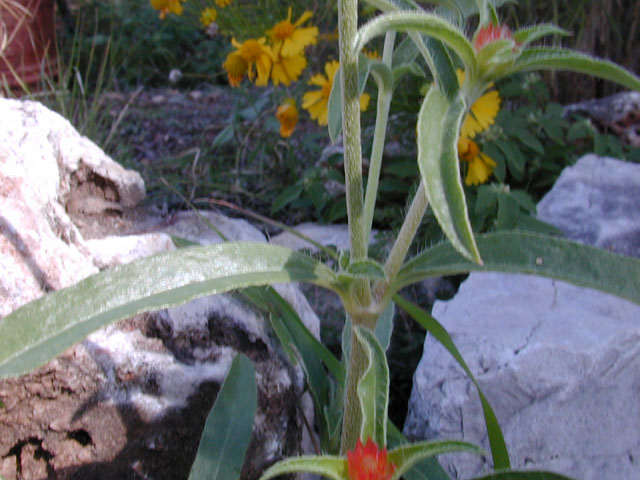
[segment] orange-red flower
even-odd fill
[[[489,22],[489,24],[481,28],[477,33],[474,40],[474,46],[477,51],[481,50],[485,46],[498,40],[505,39],[514,39],[511,30],[506,25],[495,25]]]
[[[393,464],[387,461],[387,452],[386,448],[379,450],[377,445],[373,441],[369,437],[364,447],[359,438],[354,450],[347,452],[349,480],[390,480],[396,468]]]

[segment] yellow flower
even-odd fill
[[[187,0],[150,0],[150,3],[153,8],[159,11],[159,19],[165,19],[167,13],[172,13],[178,15],[182,15],[183,9],[181,3]]]
[[[484,183],[488,180],[497,164],[493,159],[481,152],[476,142],[472,140],[476,134],[485,130],[494,123],[500,108],[501,100],[497,91],[492,90],[479,97],[473,104],[463,121],[457,146],[459,159],[469,163],[465,180],[465,185],[476,185]],[[457,70],[458,80],[461,86],[464,81],[464,71]]]
[[[215,0],[216,5],[220,8],[224,8],[233,2],[231,1],[233,0]]]
[[[271,73],[271,77],[274,85],[278,85],[281,83],[288,86],[299,78],[303,70],[306,68],[307,64],[306,58],[301,54],[295,54],[297,55],[287,56],[278,55],[273,65]]]
[[[298,111],[296,107],[296,103],[294,99],[288,98],[277,108],[276,117],[280,123],[280,135],[284,138],[289,138],[293,132],[298,122]]]
[[[381,58],[380,54],[376,50],[372,50],[362,49],[362,54],[372,60],[380,60]]]
[[[253,39],[249,39],[240,44],[232,37],[232,45],[237,49],[228,55],[223,65],[227,73],[230,84],[235,87],[239,85],[245,73],[252,82],[257,74],[256,85],[261,86],[267,85],[274,58],[273,52],[266,44],[266,40],[264,37],[257,40]]]
[[[292,9],[289,7],[287,19],[278,22],[271,30],[267,31],[273,42],[275,52],[282,56],[286,57],[302,53],[305,47],[312,44],[316,44],[318,33],[318,27],[309,27],[301,28],[299,27],[312,16],[312,12],[306,10],[295,23],[291,24]]]
[[[303,100],[302,107],[308,111],[312,119],[317,120],[319,125],[327,125],[328,121],[328,102],[335,76],[339,69],[339,61],[330,61],[325,64],[325,70],[326,76],[321,74],[316,74],[310,79],[309,84],[318,86],[321,90],[314,90],[307,92],[303,95]],[[366,111],[371,97],[367,93],[363,93],[360,97],[360,107],[361,111]]]
[[[474,138],[476,134],[486,129],[490,126],[495,123],[495,119],[500,109],[501,100],[497,91],[491,90],[478,98],[473,104],[464,119],[461,129],[461,137]],[[464,72],[458,68],[457,73],[459,82],[461,86],[464,81]]]
[[[206,27],[207,27],[216,20],[217,16],[217,10],[214,8],[210,7],[203,10],[200,17],[200,22]]]
[[[478,145],[472,140],[461,136],[458,141],[457,149],[460,160],[468,162],[467,174],[465,180],[465,185],[478,185],[486,182],[493,172],[497,164],[494,160],[480,151]]]

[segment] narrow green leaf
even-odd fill
[[[348,468],[346,458],[334,456],[322,455],[324,456],[310,456],[296,457],[283,460],[273,465],[261,476],[259,480],[266,480],[290,473],[301,473],[305,472],[323,476],[332,480],[344,480],[347,478]]]
[[[234,126],[233,122],[232,122],[219,132],[211,143],[210,148],[213,150],[226,144],[230,142],[234,139]]]
[[[398,295],[394,295],[394,299],[400,308],[404,310],[437,340],[455,359],[467,374],[476,387],[481,402],[491,450],[494,467],[497,470],[510,468],[510,462],[508,452],[501,429],[494,412],[481,389],[479,385],[445,328],[434,318],[421,308]]]
[[[461,180],[457,150],[457,142],[460,125],[465,112],[465,103],[461,94],[452,102],[438,89],[432,86],[425,97],[419,115],[417,128],[418,146],[418,163],[431,206],[442,229],[457,250],[466,257],[478,263],[482,262],[476,246],[467,211],[466,202]]]
[[[393,320],[395,313],[395,305],[393,302],[389,302],[387,306],[378,319],[376,324],[374,333],[384,351],[386,351],[389,347],[393,330]]]
[[[501,232],[477,236],[477,242],[485,264],[480,266],[465,259],[447,242],[428,249],[406,263],[399,272],[397,279],[391,287],[393,291],[398,291],[402,287],[432,276],[449,275],[477,271],[492,271],[531,274],[553,278],[584,287],[593,288],[640,304],[640,259],[615,254],[605,250],[572,242],[558,237],[527,232]]]
[[[411,38],[407,36],[402,40],[394,50],[392,60],[392,69],[400,68],[402,66],[414,63],[419,54],[419,52]]]
[[[558,35],[567,36],[571,33],[551,23],[545,23],[543,24],[535,25],[522,28],[513,33],[513,37],[518,44],[523,48],[527,46],[531,43],[549,35]]]
[[[514,229],[517,224],[520,211],[520,207],[517,201],[510,195],[506,193],[499,192],[498,197],[497,230],[505,230]]]
[[[357,392],[359,398],[362,416],[362,423],[360,437],[364,443],[370,436],[377,445],[384,445],[386,441],[386,434],[389,387],[389,372],[385,354],[374,333],[365,327],[357,326],[354,330],[359,343],[361,344],[367,355],[368,365],[358,383]]]
[[[235,480],[239,479],[246,452],[251,438],[253,423],[257,402],[257,391],[254,368],[250,360],[242,354],[237,354],[224,381],[213,406],[207,418],[195,460],[190,471],[189,480]]]
[[[587,74],[614,82],[633,90],[640,90],[640,78],[632,73],[610,61],[595,58],[585,54],[566,49],[538,47],[525,50],[511,67],[505,71],[504,76],[519,72],[546,69],[554,69],[570,71]]]
[[[396,466],[396,470],[390,480],[397,480],[415,465],[422,460],[443,454],[457,452],[463,452],[481,455],[485,454],[483,449],[470,443],[459,441],[441,441],[437,442],[426,442],[414,443],[400,446],[388,452],[387,460]]]
[[[403,480],[450,480],[449,476],[439,463],[435,457],[431,457],[420,461],[404,473]],[[392,422],[389,419],[387,423],[388,437],[388,444],[389,448],[393,448],[410,443]]]
[[[438,15],[415,11],[400,11],[382,14],[369,21],[359,29],[354,42],[354,50],[359,51],[373,38],[383,34],[390,30],[406,32],[419,32],[442,42],[453,50],[459,56],[463,63],[466,71],[470,78],[475,78],[477,70],[477,64],[473,47],[462,31]]]
[[[18,309],[0,322],[0,378],[24,373],[44,363],[97,329],[108,324],[140,313],[178,305],[199,297],[255,285],[302,281],[336,289],[337,283],[334,272],[326,266],[306,255],[278,246],[261,243],[238,242],[186,248],[153,256],[107,270],[86,279],[74,286],[47,295]]]
[[[569,477],[552,472],[540,471],[507,471],[503,472],[499,472],[476,478],[475,480],[573,480]]]

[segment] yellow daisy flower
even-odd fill
[[[209,7],[205,9],[201,12],[200,18],[200,22],[201,22],[203,26],[207,27],[215,21],[217,17],[217,10],[214,8]]]
[[[281,83],[288,86],[294,81],[298,80],[303,70],[306,68],[307,64],[306,58],[301,54],[295,54],[297,55],[287,56],[278,55],[273,65],[271,73],[271,77],[274,85],[278,85]]]
[[[277,108],[276,117],[280,124],[280,135],[284,138],[289,138],[293,132],[298,122],[298,111],[296,107],[296,103],[294,99],[288,98]]]
[[[500,109],[501,100],[497,91],[491,90],[478,98],[473,104],[464,119],[461,129],[461,136],[468,138],[474,138],[476,134],[487,129],[490,126],[495,123],[495,119]],[[463,85],[465,73],[458,68],[457,74],[460,85]]]
[[[289,7],[287,19],[278,22],[271,30],[267,31],[273,42],[275,51],[280,55],[286,57],[302,53],[305,47],[317,43],[318,27],[310,27],[300,28],[301,25],[309,19],[312,15],[312,11],[305,11],[295,23],[291,23],[292,9]]]
[[[335,76],[339,68],[339,62],[334,60],[326,63],[325,68],[326,76],[321,74],[316,74],[310,79],[308,83],[320,87],[320,89],[307,92],[303,95],[303,100],[302,107],[308,111],[312,119],[317,120],[318,124],[322,126],[328,124],[328,102]],[[370,100],[370,95],[364,92],[360,97],[360,107],[361,111],[366,111]]]
[[[459,137],[457,149],[460,160],[468,162],[468,167],[465,179],[465,184],[469,186],[472,185],[478,185],[484,183],[488,180],[497,164],[493,159],[481,152],[476,142],[465,137]]]
[[[215,0],[216,5],[220,8],[224,8],[233,2],[231,1],[233,0]]]
[[[249,39],[240,44],[232,37],[232,45],[237,49],[228,55],[223,65],[228,75],[229,81],[232,86],[238,86],[246,73],[249,79],[253,81],[257,74],[256,85],[261,86],[267,85],[274,58],[272,50],[266,44],[266,39],[263,37],[257,40],[253,39]]]
[[[159,19],[165,19],[167,13],[171,13],[175,14],[179,16],[183,14],[183,7],[180,3],[187,0],[150,0],[150,3],[153,8],[159,11]]]

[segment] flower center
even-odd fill
[[[332,88],[332,80],[327,81],[322,87],[322,92],[323,98],[328,99],[329,99]]]
[[[468,139],[460,138],[458,142],[458,154],[460,159],[466,161],[470,161],[477,157],[479,152],[479,148],[475,141]]]
[[[275,25],[272,31],[275,38],[282,41],[288,38],[291,38],[295,30],[295,28],[289,20],[283,20]]]
[[[259,58],[262,53],[262,48],[261,44],[257,41],[252,39],[249,39],[242,44],[240,51],[242,57],[245,61],[249,63],[256,62]]]

